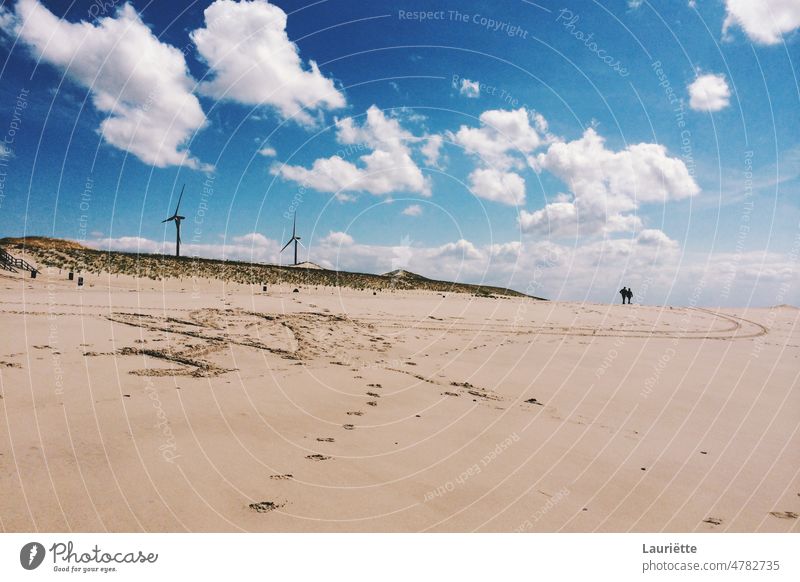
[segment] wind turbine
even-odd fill
[[[283,248],[281,249],[281,253],[294,241],[294,265],[298,265],[298,244],[304,246],[300,243],[301,237],[296,235],[296,211],[293,220],[293,227],[292,236]]]
[[[181,221],[186,217],[178,215],[179,206],[185,189],[185,183],[182,188],[176,208],[174,214],[170,217],[161,222],[164,223],[170,221],[174,221],[176,226],[176,257],[180,257],[180,243],[181,245],[180,229]]]

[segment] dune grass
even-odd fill
[[[526,297],[521,293],[507,288],[440,281],[426,278],[407,271],[398,271],[384,275],[366,274],[315,268],[287,267],[273,265],[191,257],[180,257],[89,249],[75,242],[42,237],[0,239],[0,244],[12,253],[24,251],[42,266],[67,269],[84,274],[119,274],[154,280],[197,278],[208,278],[243,284],[264,285],[285,284],[303,286],[327,286],[376,291],[413,290],[465,293],[481,296]]]

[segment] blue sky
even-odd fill
[[[638,2],[368,2],[133,2],[6,0],[0,12],[0,132],[3,136],[0,234],[48,235],[79,240],[97,248],[172,252],[175,228],[159,223],[170,214],[185,182],[183,253],[269,262],[291,260],[277,253],[287,236],[295,208],[308,259],[328,267],[374,272],[405,268],[428,276],[505,285],[551,298],[607,301],[626,283],[644,303],[731,305],[799,303],[797,262],[800,227],[800,89],[798,85],[800,6],[793,0]]]

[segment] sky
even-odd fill
[[[788,0],[455,1],[233,1],[4,0],[0,16],[0,236],[44,235],[75,240],[97,249],[174,253],[175,224],[160,222],[173,214],[182,187],[182,255],[290,264],[290,248],[281,254],[296,215],[301,258],[329,268],[377,274],[403,268],[432,278],[498,285],[556,300],[617,302],[619,287],[630,286],[638,303],[711,306],[800,304],[800,81],[800,1]]]

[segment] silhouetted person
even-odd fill
[[[631,300],[633,296],[633,293],[631,289],[629,288],[628,287],[626,294],[628,301],[629,306],[631,304]]]
[[[621,294],[622,298],[622,304],[625,304],[625,302],[627,295],[628,291],[626,287],[624,287],[618,292]]]

